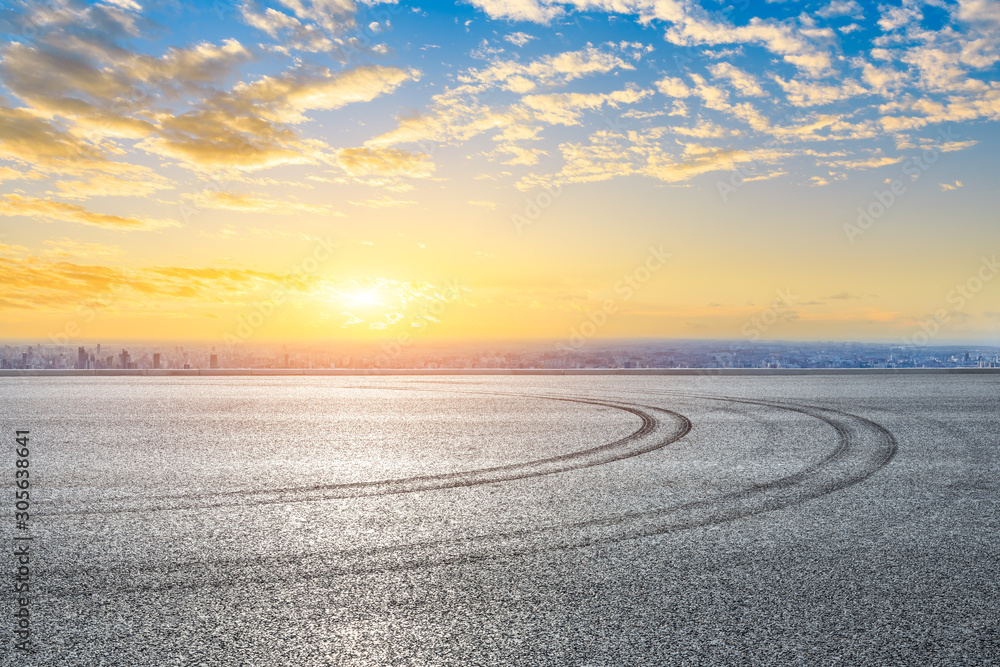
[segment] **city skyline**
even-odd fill
[[[69,346],[0,345],[0,370],[104,371],[109,370],[214,370],[293,369],[314,371],[372,369],[378,370],[519,369],[869,369],[983,368],[1000,369],[1000,346],[939,345],[915,346],[834,342],[661,341],[602,341],[578,349],[538,342],[495,341],[491,344],[432,345],[416,348],[384,343],[377,345],[332,345],[326,344],[219,346],[165,343],[79,345],[74,352]]]
[[[994,156],[1000,148],[1000,3],[993,0],[701,4],[692,0],[473,0],[451,3],[310,0],[242,1],[195,4],[19,0],[0,14],[0,183],[0,339],[75,346],[100,339],[166,339],[224,345],[290,341],[420,345],[495,339],[551,340],[570,348],[618,338],[992,344],[1000,341],[1000,299]]]

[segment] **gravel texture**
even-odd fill
[[[27,658],[4,647],[3,665],[684,665],[688,664],[977,665],[1000,663],[1000,519],[1000,377],[926,375],[871,377],[568,377],[6,378],[0,381],[0,428],[12,449],[14,429],[32,430],[32,627],[39,652]]]

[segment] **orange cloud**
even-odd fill
[[[340,167],[353,176],[366,175],[401,175],[417,177],[425,177],[434,172],[434,165],[428,159],[428,155],[421,153],[411,153],[407,151],[396,149],[375,149],[363,147],[342,149],[338,154],[337,161]]]
[[[42,199],[27,197],[15,194],[9,194],[0,199],[0,216],[21,216],[48,221],[54,220],[127,231],[136,230],[149,230],[181,225],[175,221],[145,218],[127,217],[97,213],[78,205]]]

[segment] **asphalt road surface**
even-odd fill
[[[31,430],[32,509],[31,630],[35,654],[13,650],[14,617],[5,612],[3,664],[64,665],[689,665],[716,664],[905,665],[979,665],[1000,663],[1000,484],[1000,376],[872,376],[868,377],[597,377],[13,378],[0,381],[0,425],[11,449],[14,429]]]

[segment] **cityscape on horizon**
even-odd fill
[[[554,369],[713,368],[1000,368],[1000,346],[939,345],[929,346],[825,342],[819,343],[722,341],[621,341],[616,344],[594,343],[576,350],[556,343],[474,345],[430,345],[413,349],[390,343],[378,346],[296,345],[219,346],[190,344],[77,345],[0,345],[0,370],[11,369],[57,370],[256,369]]]

